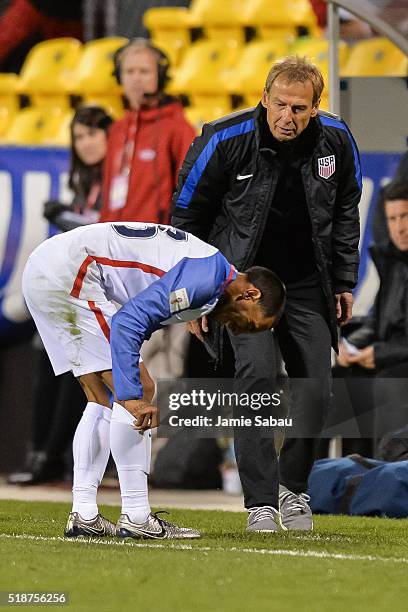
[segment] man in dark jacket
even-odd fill
[[[385,216],[384,198],[383,189],[381,189],[377,200],[374,212],[372,226],[372,239],[374,244],[378,246],[383,246],[389,244],[389,237],[387,228],[387,224]],[[395,175],[392,180],[393,183],[398,182],[403,182],[408,183],[408,151],[402,157],[398,165]]]
[[[362,407],[368,418],[361,414],[361,422],[371,420],[376,408],[376,421],[375,433],[377,437],[398,429],[408,423],[408,229],[408,181],[390,183],[384,190],[384,211],[389,237],[388,245],[372,247],[371,253],[380,277],[380,286],[376,297],[372,315],[363,326],[348,336],[347,342],[341,341],[339,348],[338,365],[343,371],[341,375],[375,377],[373,391],[374,405],[370,406],[367,397]],[[362,435],[367,438],[367,432],[363,430]],[[354,405],[358,406],[357,400]]]
[[[188,230],[216,246],[241,270],[253,263],[272,268],[287,286],[287,302],[284,315],[275,332],[289,378],[314,378],[319,382],[309,397],[302,397],[299,386],[294,385],[292,411],[302,423],[313,422],[311,429],[315,435],[321,427],[330,397],[330,349],[337,346],[337,325],[345,323],[351,316],[353,287],[357,283],[359,227],[358,203],[361,195],[361,179],[358,150],[347,126],[336,117],[318,110],[323,84],[322,75],[315,66],[298,57],[289,57],[275,64],[268,75],[261,102],[256,108],[238,112],[205,125],[201,136],[193,142],[184,161],[174,199],[173,225]],[[249,511],[248,529],[274,531],[281,527],[280,507],[284,529],[313,529],[312,518],[305,493],[317,446],[317,437],[287,438],[281,451],[278,465],[273,439],[264,438],[259,429],[251,428],[235,431],[235,449],[246,506]],[[268,392],[274,384],[278,368],[273,334],[268,332],[238,338],[230,334],[236,361],[236,375],[242,388],[247,387],[247,391]],[[237,406],[237,414],[245,414],[246,408]]]

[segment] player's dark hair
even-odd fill
[[[383,195],[384,203],[388,201],[404,200],[408,200],[408,181],[393,181],[385,187],[383,191]]]
[[[262,295],[260,301],[263,312],[266,317],[276,316],[280,317],[284,309],[286,297],[286,290],[284,285],[278,276],[272,271],[266,268],[259,266],[253,266],[245,271],[249,282],[253,284],[256,288],[260,290]]]
[[[69,177],[69,186],[76,196],[84,198],[88,196],[91,185],[95,182],[101,182],[102,178],[102,169],[103,161],[91,168],[85,164],[79,157],[76,151],[73,131],[76,124],[80,124],[92,128],[103,129],[106,133],[113,120],[111,116],[101,107],[93,105],[78,107],[71,121],[70,127],[71,145],[71,163]]]

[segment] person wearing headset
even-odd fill
[[[114,74],[123,87],[128,109],[123,118],[113,123],[110,131],[107,156],[105,160],[103,192],[103,202],[100,221],[140,221],[160,223],[169,223],[171,198],[177,182],[177,176],[187,150],[195,135],[194,129],[185,118],[182,106],[177,100],[165,94],[165,87],[168,80],[169,60],[162,51],[143,38],[136,38],[117,51],[114,57]]]

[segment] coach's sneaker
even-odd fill
[[[279,499],[283,525],[289,530],[313,530],[313,521],[312,512],[308,503],[311,497],[304,493],[296,494],[292,492],[282,485],[280,485],[280,490]]]
[[[69,515],[66,527],[64,531],[64,536],[68,538],[74,538],[82,536],[89,537],[93,537],[97,538],[107,536],[116,536],[116,528],[114,524],[99,514],[95,518],[88,520],[83,519],[78,512],[71,512]]]
[[[161,539],[187,539],[200,538],[201,535],[199,531],[189,528],[180,527],[176,525],[172,524],[157,516],[159,513],[151,513],[145,522],[140,524],[131,522],[126,514],[121,514],[116,526],[116,535],[121,538],[125,538],[129,537],[138,539],[142,538]]]
[[[274,532],[285,531],[286,527],[282,524],[281,515],[273,506],[261,506],[259,507],[254,507],[249,509],[248,520],[246,531],[263,532]]]

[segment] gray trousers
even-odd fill
[[[244,495],[245,508],[261,505],[270,505],[278,508],[279,482],[297,494],[306,491],[308,477],[317,453],[319,437],[329,406],[331,389],[331,339],[326,317],[326,308],[320,288],[313,293],[306,298],[288,298],[284,314],[274,333],[268,331],[255,334],[230,335],[236,362],[236,383],[240,393],[272,393],[279,388],[277,377],[282,357],[289,379],[314,379],[307,381],[290,383],[291,389],[290,415],[296,423],[297,437],[286,436],[278,460],[273,437],[261,427],[235,428],[234,433],[235,452]],[[237,405],[234,409],[234,416],[247,416],[255,414],[251,408]],[[269,406],[256,412],[265,418],[274,411]],[[299,431],[305,432],[305,437],[299,437]]]

